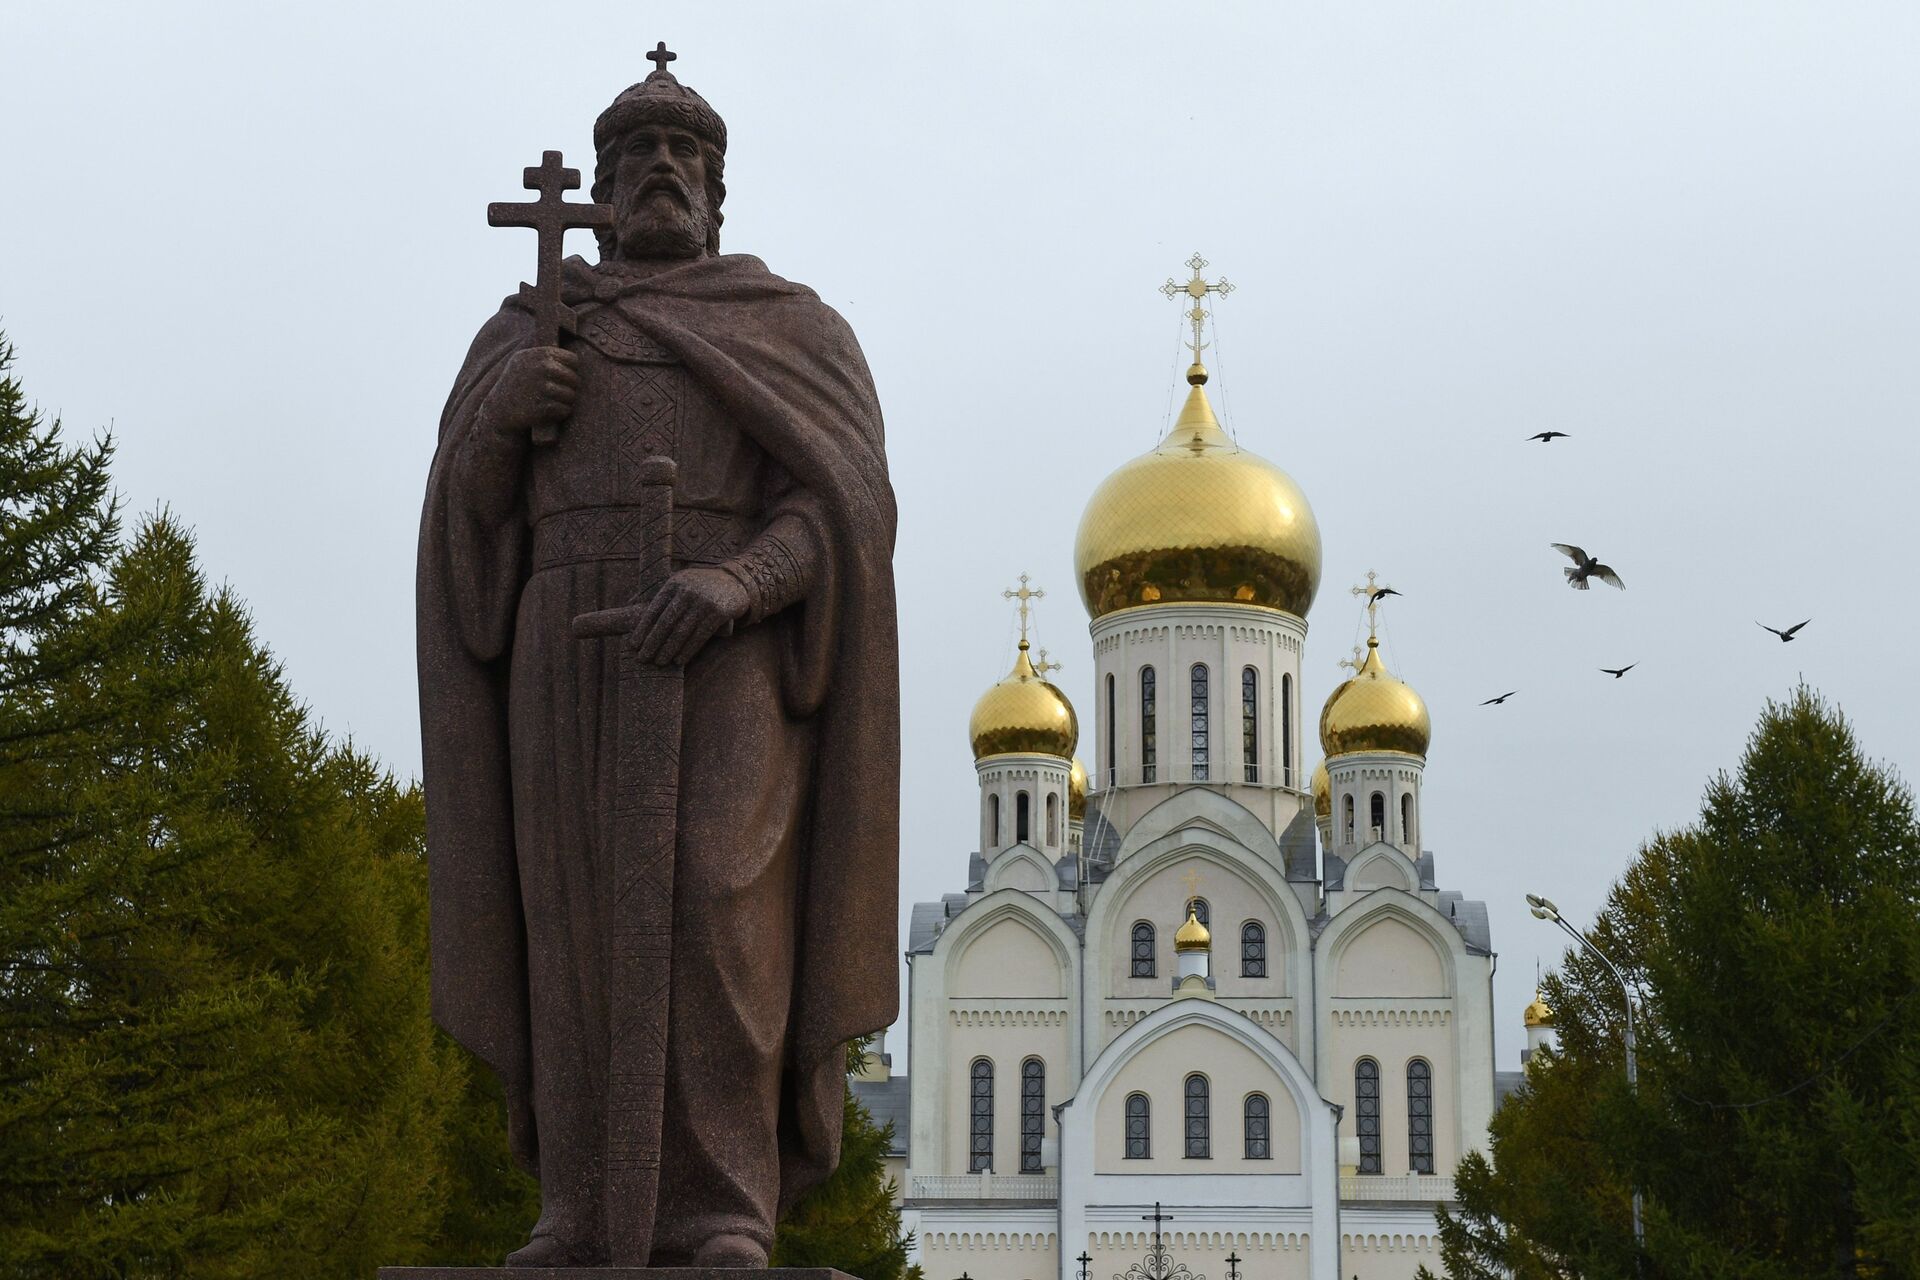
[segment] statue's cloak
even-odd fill
[[[756,257],[729,255],[693,261],[638,281],[567,259],[566,299],[582,310],[611,305],[682,361],[797,484],[823,550],[824,569],[811,595],[795,608],[783,690],[791,714],[815,717],[818,727],[797,912],[798,953],[782,1104],[782,1208],[831,1172],[839,1157],[845,1041],[889,1026],[897,1015],[898,653],[892,558],[897,514],[885,464],[881,413],[869,370],[849,326],[810,290],[773,275]],[[514,608],[528,572],[530,533],[521,519],[481,530],[450,502],[452,460],[508,355],[533,341],[531,318],[514,297],[474,340],[444,412],[423,515],[417,570],[417,631],[428,833],[433,1012],[439,1025],[496,1071],[507,1093],[513,1154],[528,1169],[536,1168],[526,943],[515,850],[506,714]]]

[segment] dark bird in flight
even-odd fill
[[[1498,696],[1484,701],[1481,705],[1498,705],[1503,703],[1517,692],[1517,691],[1509,691]]]
[[[1611,567],[1601,563],[1578,546],[1557,543],[1550,546],[1574,561],[1575,567],[1563,569],[1570,586],[1580,590],[1589,590],[1588,578],[1594,577],[1619,589],[1624,589],[1624,583]]]
[[[1616,679],[1623,677],[1626,673],[1634,668],[1638,664],[1636,663],[1618,669],[1604,668],[1599,669],[1604,673],[1609,674]]]
[[[1757,623],[1764,629],[1779,637],[1783,643],[1790,642],[1794,639],[1797,632],[1810,622],[1810,618],[1784,630],[1773,628]]]
[[[1570,438],[1568,433],[1552,430],[1547,430],[1528,437],[1528,441],[1537,441],[1549,443],[1558,438]]]
[[[1374,588],[1371,593],[1371,599],[1376,600],[1390,596],[1396,596],[1404,594],[1389,586]]]

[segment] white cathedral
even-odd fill
[[[1369,648],[1317,717],[1322,762],[1310,767],[1298,690],[1307,616],[1321,578],[1321,535],[1306,497],[1285,471],[1233,442],[1210,408],[1200,350],[1207,286],[1196,255],[1191,282],[1167,290],[1192,298],[1193,356],[1185,405],[1163,442],[1114,471],[1091,496],[1077,532],[1075,566],[1091,625],[1096,687],[1090,771],[1079,761],[1077,713],[1029,656],[1022,580],[1022,637],[1010,673],[980,696],[969,723],[979,787],[979,831],[964,890],[913,908],[908,948],[910,1074],[892,1077],[886,1054],[872,1053],[854,1091],[896,1133],[892,1166],[926,1280],[1178,1280],[1407,1280],[1421,1263],[1439,1269],[1434,1206],[1451,1201],[1455,1162],[1483,1141],[1497,1100],[1519,1076],[1494,1070],[1493,954],[1484,904],[1440,886],[1432,854],[1423,851],[1422,792],[1431,727],[1422,697],[1387,669],[1373,625],[1379,597],[1368,587]],[[1539,1002],[1526,1010],[1530,1051],[1551,1029]]]

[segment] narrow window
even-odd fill
[[[1016,796],[1015,841],[1021,843],[1028,842],[1030,838],[1030,799],[1027,791],[1019,791]]]
[[[1156,682],[1154,667],[1148,666],[1142,668],[1140,679],[1141,723],[1141,783],[1150,784],[1156,782],[1157,762]]]
[[[1247,783],[1259,783],[1257,693],[1258,677],[1255,668],[1249,666],[1243,669],[1242,678],[1243,759],[1244,779]]]
[[[988,804],[991,846],[997,849],[1001,841],[1000,798],[996,793],[988,797]]]
[[[1371,838],[1375,840],[1385,839],[1386,834],[1385,824],[1386,818],[1385,798],[1379,791],[1371,794],[1370,811]]]
[[[970,1151],[969,1172],[991,1171],[993,1160],[993,1065],[986,1057],[974,1060],[971,1070]]]
[[[1049,792],[1046,798],[1046,841],[1049,847],[1057,846],[1058,842],[1058,793]]]
[[[1356,1129],[1360,1147],[1359,1174],[1380,1174],[1382,1170],[1382,1153],[1380,1123],[1380,1084],[1378,1062],[1369,1058],[1362,1058],[1357,1062],[1355,1070]]]
[[[1243,924],[1241,935],[1241,977],[1263,978],[1267,976],[1266,938],[1263,925],[1257,921],[1249,921]]]
[[[1021,1128],[1020,1171],[1024,1173],[1037,1173],[1042,1171],[1042,1144],[1045,1108],[1045,1068],[1039,1058],[1028,1058],[1022,1064],[1021,1093]]]
[[[1133,926],[1131,937],[1131,976],[1137,978],[1151,978],[1155,976],[1155,931],[1152,923],[1141,921]]]
[[[1125,1158],[1143,1160],[1150,1158],[1150,1104],[1147,1095],[1140,1093],[1132,1093],[1125,1100]]]
[[[1195,897],[1188,902],[1189,911],[1202,925],[1210,927],[1210,906],[1204,898]]]
[[[1414,1174],[1434,1174],[1432,1070],[1429,1063],[1422,1059],[1410,1060],[1407,1071],[1410,1169]]]
[[[1252,1160],[1271,1159],[1270,1132],[1270,1101],[1264,1094],[1252,1093],[1245,1097],[1243,1119],[1244,1141],[1244,1158]]]
[[[1354,843],[1355,823],[1354,802],[1352,794],[1348,794],[1343,797],[1344,837],[1344,843],[1349,844]]]
[[[1279,740],[1281,751],[1281,761],[1283,785],[1290,786],[1294,785],[1292,753],[1292,680],[1290,674],[1283,674],[1281,681]]]
[[[1106,766],[1107,786],[1115,786],[1117,774],[1117,752],[1116,681],[1114,675],[1109,674],[1106,679]]]
[[[1195,1073],[1187,1077],[1185,1083],[1185,1157],[1191,1159],[1210,1159],[1210,1105],[1208,1080],[1202,1075]]]
[[[1210,739],[1208,669],[1204,664],[1193,664],[1190,674],[1191,711],[1191,737],[1193,770],[1192,777],[1194,781],[1209,781],[1209,747]]]
[[[1412,816],[1412,798],[1410,793],[1403,793],[1401,800],[1401,842],[1417,853],[1419,849],[1415,845]]]

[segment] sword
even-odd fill
[[[614,895],[609,956],[609,1057],[604,1202],[611,1262],[616,1266],[646,1266],[655,1234],[662,1150],[672,948],[672,915],[683,697],[683,669],[643,662],[629,645],[620,644],[612,834]],[[638,465],[638,503],[647,548],[634,601],[626,606],[578,615],[571,624],[575,638],[624,640],[672,571],[673,485],[677,468],[671,459],[650,456]]]

